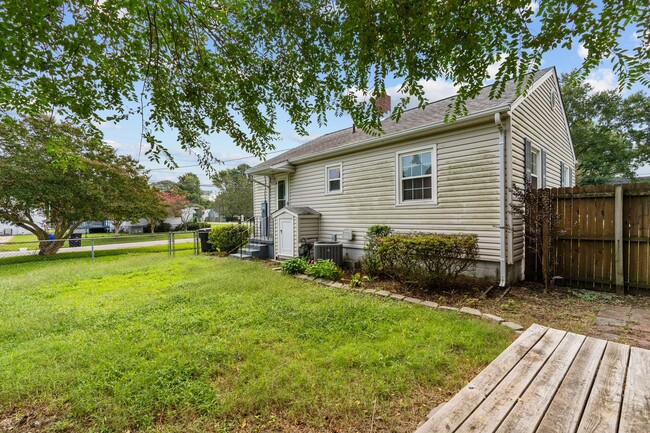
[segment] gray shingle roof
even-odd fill
[[[305,157],[334,149],[338,147],[364,141],[374,137],[358,129],[354,133],[351,127],[318,137],[259,164],[251,170],[256,170],[274,165],[299,157]],[[416,108],[404,111],[399,123],[387,118],[383,123],[384,135],[389,135],[405,131],[429,124],[439,123],[443,121],[450,105],[455,101],[455,95],[426,105],[423,109]],[[501,107],[512,104],[517,98],[516,87],[513,82],[508,82],[504,92],[499,99],[490,99],[489,94],[492,86],[485,86],[476,97],[466,102],[466,107],[470,115],[485,111],[495,110]],[[534,73],[533,82],[538,80],[553,68],[546,68]]]
[[[321,215],[320,213],[309,207],[305,206],[300,206],[287,205],[281,209],[294,213],[296,215]]]

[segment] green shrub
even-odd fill
[[[184,229],[188,231],[194,231],[205,228],[210,228],[211,226],[210,224],[201,222],[196,222],[192,221],[186,223]]]
[[[390,235],[392,231],[391,227],[386,225],[373,225],[368,228],[366,236],[366,244],[364,248],[364,256],[361,260],[362,269],[369,275],[378,275],[380,272],[380,268],[377,255],[377,243],[380,238]]]
[[[293,258],[285,261],[281,264],[281,268],[283,273],[289,275],[301,274],[305,273],[305,272],[309,265],[307,261],[303,258]]]
[[[394,234],[378,238],[376,251],[378,264],[382,272],[402,282],[416,285],[422,288],[431,289],[454,281],[458,275],[471,267],[478,256],[478,237],[474,234],[446,234],[424,233],[412,233],[408,234]]]
[[[331,260],[318,260],[312,265],[307,268],[305,272],[308,276],[336,281],[340,280],[343,274],[342,270]]]
[[[247,244],[250,236],[247,226],[239,225],[220,225],[212,228],[209,234],[208,243],[217,251],[221,253],[230,253]]]
[[[349,286],[352,287],[362,287],[363,285],[363,279],[360,273],[356,273],[354,274],[353,274],[350,280]]]

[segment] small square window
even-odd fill
[[[326,193],[342,193],[342,166],[340,163],[339,165],[331,166],[326,167],[326,178],[327,176],[326,185]]]

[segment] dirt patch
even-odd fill
[[[61,432],[68,431],[65,427],[66,423],[60,423],[57,416],[56,412],[47,406],[25,409],[21,409],[15,408],[6,413],[0,413],[0,432],[23,433],[36,433],[54,431]]]
[[[536,323],[585,335],[592,335],[607,339],[650,348],[650,342],[646,342],[645,331],[650,332],[650,297],[638,296],[618,296],[614,294],[581,289],[562,287],[552,287],[545,294],[541,285],[533,283],[524,283],[510,288],[507,292],[503,289],[491,286],[487,281],[463,279],[451,289],[428,292],[407,287],[394,281],[378,279],[364,283],[364,287],[393,292],[454,307],[469,307],[478,309],[482,312],[496,315],[527,327]],[[604,335],[598,325],[607,319],[597,319],[601,311],[611,311],[606,316],[620,319],[624,316],[629,317],[619,326],[625,330]]]

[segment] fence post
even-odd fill
[[[624,267],[623,258],[623,187],[620,185],[615,188],[615,216],[614,220],[615,224],[615,277],[616,291],[617,295],[625,295]]]
[[[94,248],[94,239],[91,239],[91,258],[93,265],[95,261]]]
[[[170,256],[171,258],[172,252],[172,231],[168,232],[168,256]]]

